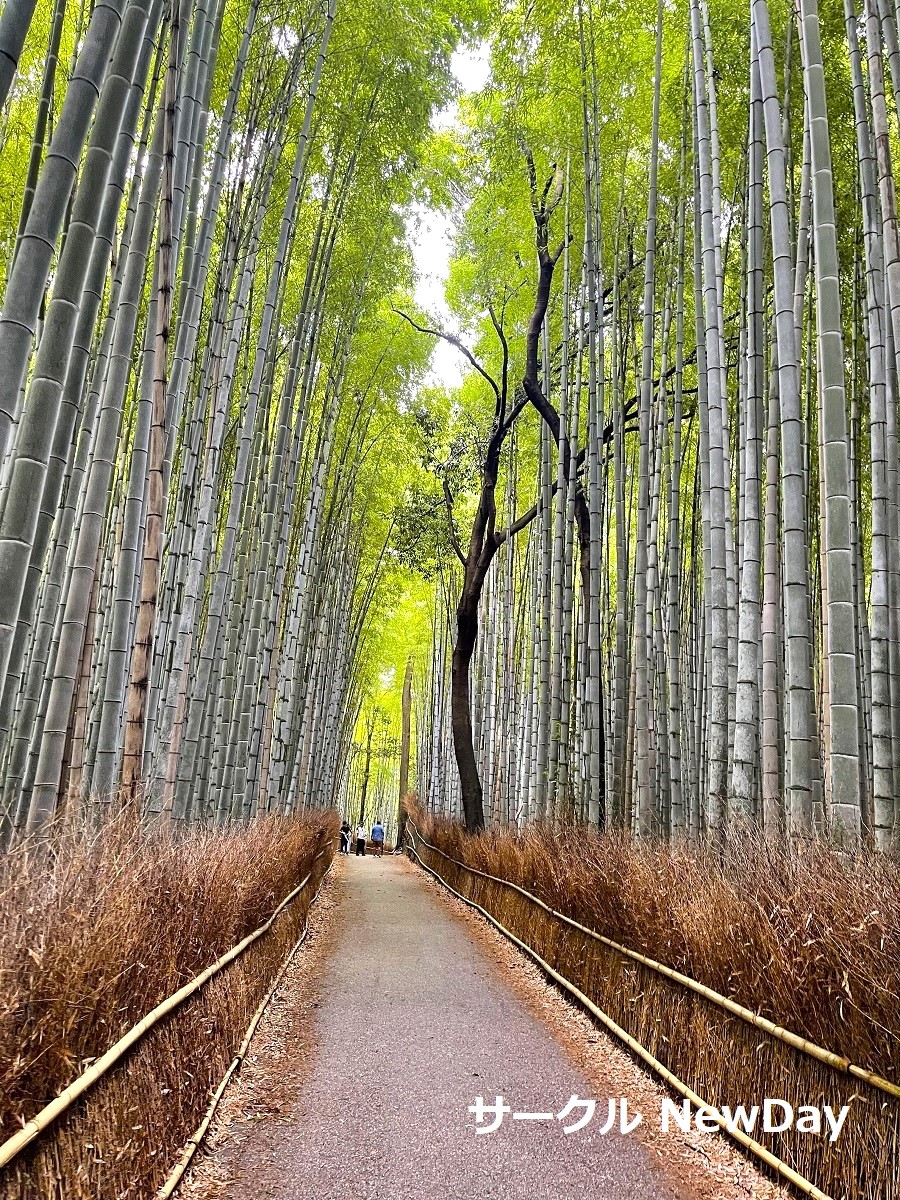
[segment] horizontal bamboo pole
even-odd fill
[[[0,1167],[5,1166],[119,1061],[128,1050],[159,1022],[248,949],[254,942],[270,929],[281,912],[302,893],[312,874],[311,870],[301,882],[276,908],[268,920],[201,973],[158,1005],[135,1025],[54,1099],[29,1120],[23,1128],[0,1145]],[[326,852],[322,847],[313,858],[313,863]]]
[[[799,1190],[814,1200],[832,1200],[829,1196],[741,1130],[729,1127],[724,1117],[675,1075],[601,1009],[584,993],[557,971],[529,946],[504,926],[482,906],[459,893],[436,871],[423,862],[413,846],[411,852],[422,867],[438,880],[455,896],[478,911],[512,942],[537,963],[543,971],[568,992],[668,1084],[698,1108],[708,1110],[710,1117],[716,1121],[722,1130]],[[418,835],[424,845],[431,845]],[[466,864],[458,864],[469,870]],[[451,861],[457,861],[444,854]]]
[[[210,1104],[198,1128],[186,1144],[185,1149],[172,1171],[157,1193],[157,1200],[166,1200],[174,1194],[208,1130],[228,1083],[242,1064],[257,1028],[286,971],[306,939],[309,931],[308,915],[302,933],[289,952],[276,975],[274,981],[254,1013],[241,1044],[214,1093]],[[333,863],[333,858],[322,877],[310,902],[310,908],[314,904]]]
[[[410,817],[409,823],[415,829],[415,836],[424,845],[465,870],[514,890],[555,918],[615,951],[684,986],[778,1040],[837,1070],[862,1080],[874,1088],[896,1098],[900,1098],[900,1086],[782,1027],[695,980],[657,961],[643,955],[602,935],[549,906],[537,897],[510,881],[479,870],[454,858],[422,837]]]

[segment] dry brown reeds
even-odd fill
[[[266,818],[247,827],[182,832],[140,830],[124,819],[95,832],[61,829],[39,843],[17,846],[0,867],[0,1140],[10,1135],[151,1009],[263,923],[312,867],[317,851],[326,844],[310,885],[251,949],[154,1029],[69,1112],[0,1174],[0,1197],[146,1195],[160,1182],[183,1140],[192,1132],[272,976],[302,928],[314,886],[330,860],[337,823],[330,813],[292,818]]]
[[[746,833],[725,843],[720,851],[650,844],[573,829],[530,828],[521,833],[469,837],[457,825],[413,813],[420,834],[453,859],[522,888],[554,909],[617,943],[675,969],[782,1026],[896,1083],[900,1078],[900,866],[887,858],[846,859],[819,845],[780,850]],[[460,893],[476,902],[575,986],[685,1084],[713,1105],[759,1104],[767,1095],[797,1105],[852,1104],[840,1144],[791,1132],[759,1136],[767,1149],[833,1197],[900,1198],[900,1102],[785,1044],[694,991],[571,928],[513,890],[454,866],[453,862],[421,846],[422,860]]]
[[[463,862],[529,889],[547,904],[613,940],[676,969],[766,1017],[888,1078],[900,1078],[900,863],[882,854],[848,859],[817,843],[785,850],[747,832],[727,840],[721,850],[645,842],[568,827],[554,831],[537,824],[519,833],[468,837],[458,825],[419,814],[415,818],[424,836]]]

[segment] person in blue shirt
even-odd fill
[[[371,838],[374,848],[374,852],[378,857],[382,856],[384,843],[385,831],[379,817],[372,829]]]

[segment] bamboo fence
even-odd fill
[[[219,1104],[229,1083],[243,1063],[257,1028],[274,995],[282,981],[297,952],[305,942],[309,931],[309,924],[306,918],[302,932],[278,971],[271,985],[257,1008],[249,1025],[239,1048],[218,1085],[200,1124],[195,1132],[188,1140],[180,1157],[157,1194],[157,1200],[166,1200],[177,1193],[182,1179],[200,1146],[212,1122]],[[333,856],[327,869],[320,879],[310,903],[310,907],[315,901],[333,862]]]
[[[847,1103],[851,1107],[838,1142],[831,1145],[826,1134],[754,1131],[753,1138],[720,1122],[722,1129],[802,1193],[823,1200],[900,1200],[900,1086],[773,1023],[685,975],[598,934],[550,907],[517,885],[469,866],[424,840],[411,820],[409,854],[459,898],[480,911],[672,1087],[695,1105],[730,1106],[760,1104],[765,1097],[782,1099],[794,1107],[831,1105],[834,1112]]]
[[[266,986],[301,939],[310,905],[335,853],[330,838],[314,854],[307,875],[279,904],[267,921],[197,976],[151,1010],[14,1135],[0,1145],[0,1200],[97,1200],[104,1196],[145,1195],[162,1186],[171,1157],[189,1139],[227,1067],[231,1075],[247,1048],[243,1043],[235,1054],[235,1043],[250,1021],[252,1028],[271,989]]]

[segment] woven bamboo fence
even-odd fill
[[[0,1147],[0,1200],[93,1200],[152,1196],[168,1176],[177,1153],[196,1130],[225,1071],[233,1061],[244,1034],[278,970],[305,927],[309,907],[335,853],[332,841],[320,835],[306,875],[260,928],[150,1013],[49,1105],[19,1134]]]
[[[805,1194],[830,1200],[900,1200],[900,1087],[772,1023],[697,982],[585,928],[511,882],[476,870],[424,840],[411,821],[410,855],[460,897],[480,909],[591,1009],[676,1091],[714,1107],[761,1104],[764,1098],[781,1099],[793,1107],[830,1105],[835,1113],[844,1105],[851,1106],[837,1143],[830,1144],[826,1125],[819,1135],[795,1130],[765,1133],[758,1122],[752,1137],[736,1137],[740,1143]]]

